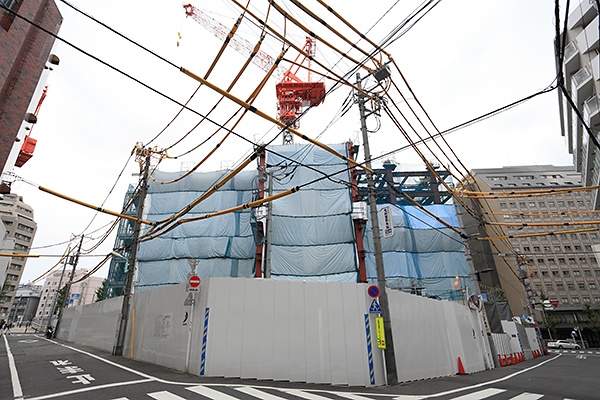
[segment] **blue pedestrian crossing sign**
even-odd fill
[[[377,314],[382,313],[381,307],[378,304],[376,299],[373,299],[372,303],[370,307],[369,313],[373,314]]]

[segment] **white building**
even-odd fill
[[[599,52],[600,48],[599,31],[600,22],[597,2],[593,1],[583,0],[578,4],[570,9],[567,21],[567,30],[561,34],[560,43],[555,43],[557,58],[557,73],[562,69],[562,73],[566,90],[575,107],[572,106],[564,94],[558,91],[561,123],[561,134],[567,138],[569,151],[573,156],[575,167],[582,177],[582,185],[587,186],[595,186],[600,184],[600,150],[589,138],[589,134],[577,114],[579,113],[593,134],[597,137],[600,130],[600,87]],[[600,198],[595,190],[592,203],[594,209],[600,209]],[[564,21],[564,17],[560,22],[562,28]],[[560,62],[561,55],[563,60],[562,66]]]
[[[36,312],[35,319],[40,322],[47,319],[52,313],[52,306],[56,304],[55,299],[60,289],[66,285],[69,281],[71,273],[71,269],[68,265],[61,280],[62,270],[58,271],[47,277],[42,288],[40,301]],[[90,277],[80,282],[76,282],[88,272],[86,269],[79,269],[75,271],[74,283],[71,286],[67,302],[66,307],[93,303],[96,299],[96,291],[102,284],[103,278],[97,277]]]

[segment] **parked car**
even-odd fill
[[[569,349],[580,349],[580,346],[576,343],[572,341],[564,340],[557,340],[559,341],[548,342],[547,345],[548,348]]]

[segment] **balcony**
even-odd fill
[[[586,0],[582,0],[572,11],[568,19],[568,29],[570,30],[576,27],[583,26],[588,26],[590,23],[598,13],[592,4],[593,3]]]
[[[593,50],[598,50],[600,41],[599,40],[599,19],[597,15],[596,18],[577,36],[576,41],[581,54],[585,54]]]
[[[594,88],[593,77],[591,69],[589,66],[584,66],[576,73],[572,77],[572,89],[573,99],[576,103],[578,108],[582,107],[585,100],[592,96]]]

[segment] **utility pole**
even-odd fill
[[[53,299],[49,314],[49,317],[44,330],[42,333],[46,333],[51,324],[52,317],[54,312],[54,309],[62,283],[68,260],[70,251],[70,248],[69,248],[63,261],[63,269],[59,281],[56,292]],[[47,301],[44,305],[42,312],[42,319],[41,323],[43,324],[44,312],[46,307]],[[48,292],[47,298],[48,297],[51,292]]]
[[[60,306],[59,314],[56,328],[54,331],[54,335],[56,335],[59,327],[63,312],[63,310],[66,306],[69,297],[71,284],[75,277],[76,269],[78,262],[83,240],[85,235],[82,234],[78,248],[76,254],[72,259],[70,263],[73,266],[70,278],[67,284],[66,283],[66,288],[62,303]],[[59,288],[60,291],[60,285]]]
[[[381,240],[381,235],[379,225],[374,183],[372,172],[366,171],[369,204],[370,208],[370,216],[372,224],[372,229],[376,268],[378,287],[380,292],[379,297],[379,303],[381,308],[384,325],[384,332],[386,340],[385,357],[387,380],[387,385],[393,385],[398,382],[395,356],[388,299],[386,289],[386,281],[382,251]],[[365,105],[365,95],[361,92],[357,90],[357,102],[359,106],[366,167],[372,170],[370,149],[369,145],[367,128],[366,124],[367,112]],[[360,74],[357,73],[357,87],[361,89],[361,81]],[[369,115],[373,113],[372,110]]]
[[[120,321],[118,327],[117,340],[112,354],[118,356],[122,357],[130,306],[130,302],[134,276],[136,258],[139,241],[139,236],[141,228],[141,220],[143,216],[143,209],[148,187],[148,179],[150,163],[150,151],[142,148],[135,149],[140,156],[145,155],[144,162],[141,166],[139,197],[139,203],[137,211],[137,219],[134,231],[130,254],[129,263],[124,290],[122,308],[120,316]]]

